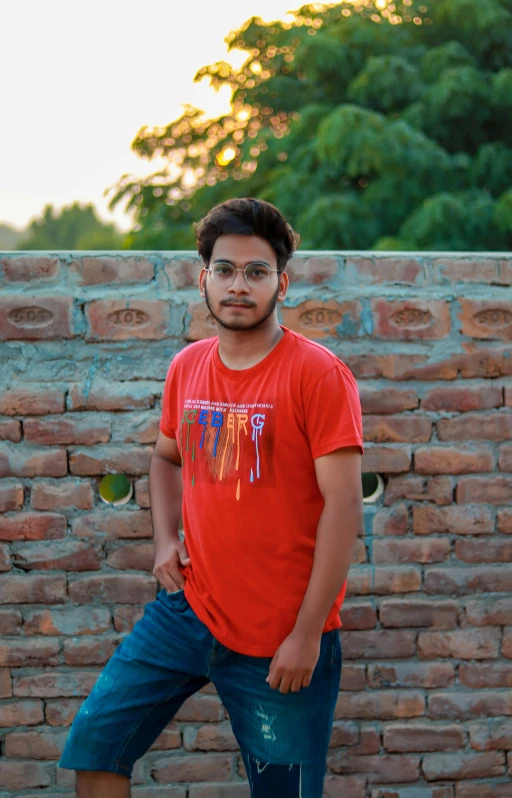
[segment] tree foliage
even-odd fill
[[[82,205],[77,202],[61,209],[60,213],[50,204],[46,205],[40,217],[35,219],[29,224],[23,237],[18,243],[18,249],[31,250],[106,250],[121,248],[123,237],[112,224],[105,224],[98,217],[92,204]]]
[[[112,193],[112,205],[123,200],[135,213],[136,224],[127,245],[134,248],[191,248],[194,244],[193,223],[217,203],[234,196],[256,196],[275,203],[300,233],[304,248],[345,249],[503,250],[512,247],[512,0],[358,0],[333,4],[309,4],[294,13],[294,21],[266,24],[254,17],[227,38],[230,47],[244,50],[248,56],[239,70],[222,61],[200,69],[195,80],[207,79],[215,89],[227,84],[233,89],[230,114],[208,121],[198,109],[186,107],[181,117],[163,128],[141,128],[132,146],[145,159],[163,155],[168,167],[143,180],[125,174]]]

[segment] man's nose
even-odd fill
[[[243,270],[236,270],[235,272],[233,281],[230,287],[230,291],[237,293],[246,293],[249,291],[249,287],[245,278]]]

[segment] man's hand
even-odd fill
[[[276,651],[269,668],[269,674],[266,679],[272,689],[279,689],[280,693],[297,692],[303,687],[309,687],[312,675],[320,655],[321,635],[306,636],[294,630],[283,642]]]
[[[153,570],[153,574],[168,592],[173,592],[184,587],[186,581],[181,570],[180,566],[185,567],[190,565],[190,560],[185,543],[179,540],[164,541],[155,541],[156,550],[155,563]]]

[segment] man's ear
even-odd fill
[[[281,272],[279,275],[279,285],[278,302],[282,302],[285,300],[287,292],[289,285],[289,275],[285,272]]]
[[[208,274],[204,266],[199,275],[198,282],[200,295],[204,298],[206,297],[205,285]]]

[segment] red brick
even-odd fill
[[[412,257],[405,258],[380,254],[375,258],[351,256],[346,260],[346,270],[347,278],[352,280],[358,284],[383,284],[390,283],[425,284],[425,269],[419,260]]]
[[[7,340],[30,340],[65,339],[74,337],[73,324],[73,299],[69,296],[58,296],[39,295],[35,296],[6,296],[0,297],[0,337]]]
[[[148,477],[144,477],[135,481],[135,501],[138,506],[142,508],[150,508],[149,487]]]
[[[425,301],[417,299],[393,300],[377,297],[370,299],[375,323],[374,337],[403,340],[422,340],[443,338],[450,334],[450,304],[443,300],[431,300]]]
[[[57,698],[61,702],[63,698],[87,696],[97,680],[99,673],[90,671],[84,672],[73,671],[59,672],[55,670],[49,672],[43,672],[30,675],[13,676],[13,695],[18,697]],[[7,724],[12,726],[25,725],[24,721]],[[40,702],[20,702],[27,704]],[[33,723],[41,723],[41,719]]]
[[[467,412],[492,409],[503,405],[503,389],[499,386],[490,385],[483,383],[477,385],[453,387],[445,387],[433,388],[426,392],[421,401],[420,406],[422,410],[435,411]]]
[[[10,698],[12,695],[12,690],[10,670],[6,668],[2,668],[0,671],[0,698]]]
[[[52,771],[49,767],[55,767],[47,764],[31,762],[4,761],[0,763],[0,788],[6,788],[10,790],[19,790],[23,789],[49,786],[52,782]]]
[[[156,594],[156,581],[151,577],[140,575],[99,575],[79,578],[69,583],[69,596],[72,602],[80,604],[87,604],[97,601],[115,603],[138,604],[145,604],[154,599]]]
[[[6,635],[10,636],[19,634],[21,630],[22,618],[20,610],[14,609],[7,609],[3,610],[0,610],[0,635]]]
[[[66,414],[62,418],[26,419],[23,424],[24,437],[27,442],[45,445],[85,444],[89,445],[108,442],[110,438],[110,422],[94,416],[94,414]]]
[[[398,381],[411,379],[430,380],[455,380],[458,376],[458,371],[461,365],[461,355],[452,355],[446,359],[430,362],[427,355],[394,353],[385,355],[369,354],[346,355],[343,360],[349,367],[357,379],[383,378]],[[472,376],[491,376],[486,373]],[[491,359],[491,353],[487,353],[487,360]],[[500,376],[501,372],[497,374],[492,376]],[[502,365],[506,366],[504,359]]]
[[[213,753],[206,757],[200,754],[192,754],[188,756],[175,756],[153,761],[152,776],[154,780],[161,783],[174,782],[202,782],[214,780],[223,781],[230,779],[232,770],[232,756]]]
[[[445,687],[453,685],[455,678],[455,669],[451,663],[443,662],[424,663],[420,662],[399,662],[401,663],[368,664],[368,686],[376,688],[417,687],[436,688]]]
[[[197,287],[199,275],[203,266],[202,260],[198,257],[177,257],[163,261],[163,271],[170,284],[172,289],[179,289],[184,288]]]
[[[460,258],[462,257],[451,258],[436,258],[432,259],[432,266],[435,282],[442,283],[449,287],[452,283],[459,282],[473,282],[487,284],[499,284],[500,280],[499,273],[500,262],[496,259],[484,259],[479,257],[474,259]]]
[[[459,298],[461,309],[457,316],[461,321],[461,333],[470,337],[484,339],[493,339],[512,340],[512,302],[495,299],[481,300]]]
[[[198,727],[186,727],[183,736],[183,746],[186,751],[235,751],[239,750],[239,746],[232,730],[231,723],[227,721],[219,724],[209,724]]]
[[[112,568],[123,570],[128,570],[132,569],[152,572],[155,561],[155,551],[153,542],[145,544],[128,544],[120,546],[109,554],[106,560],[106,565]]]
[[[156,398],[162,395],[163,383],[146,380],[142,380],[122,382],[102,382],[98,380],[90,387],[84,384],[72,386],[67,398],[67,409],[74,411],[80,410],[99,411],[142,410],[155,407]]]
[[[495,537],[478,540],[469,539],[456,541],[455,548],[456,558],[462,561],[470,563],[475,563],[512,562],[512,539],[503,539]]]
[[[496,782],[490,783],[486,781],[485,783],[473,781],[467,782],[458,781],[455,787],[455,798],[510,798],[512,795],[512,782],[507,780],[507,782]]]
[[[160,413],[155,413],[152,411],[141,411],[128,414],[116,414],[113,419],[112,430],[112,441],[127,443],[152,444],[157,441],[159,433]]]
[[[94,490],[91,482],[65,479],[56,481],[37,481],[32,486],[30,496],[31,505],[33,509],[46,511],[71,509],[86,510],[94,508]]]
[[[425,575],[425,590],[427,594],[438,593],[452,593],[460,595],[476,592],[508,592],[512,590],[512,569],[498,566],[464,566],[466,567],[440,568],[433,567],[426,570]]]
[[[344,630],[357,630],[372,629],[376,626],[377,620],[376,610],[372,603],[368,602],[357,602],[348,600],[343,604],[340,616],[342,624]]]
[[[302,281],[312,284],[320,284],[335,276],[340,269],[340,265],[336,257],[313,255],[315,256],[307,256],[297,253],[288,262],[286,268],[291,283]]]
[[[381,595],[392,593],[405,593],[417,591],[421,586],[421,571],[415,566],[375,566],[356,565],[351,568],[349,573],[347,591],[347,596],[372,594]]]
[[[0,259],[0,276],[7,282],[25,282],[45,280],[50,280],[54,281],[60,275],[60,266],[58,258],[49,256],[31,256],[11,254]]]
[[[376,789],[372,789],[370,794],[371,798],[453,798],[453,790],[452,786],[442,786],[430,785],[418,788],[414,788],[405,787],[401,789],[393,786],[388,788],[382,787]]]
[[[21,701],[17,700],[13,702],[5,703],[0,704],[0,727],[11,727],[37,725],[43,722],[43,702],[38,700],[33,700]]]
[[[372,547],[372,561],[376,564],[419,562],[423,563],[440,562],[450,557],[451,549],[450,541],[444,538],[420,539],[416,539],[374,540]]]
[[[359,741],[350,747],[350,753],[356,755],[362,755],[366,756],[379,753],[381,748],[380,733],[380,723],[364,724],[364,723],[359,726]]]
[[[419,757],[412,756],[383,754],[371,756],[355,755],[349,750],[334,754],[328,758],[328,767],[335,772],[346,773],[367,774],[369,784],[380,783],[406,783],[416,781],[419,777]]]
[[[0,572],[6,572],[10,570],[12,566],[11,562],[10,551],[9,547],[5,544],[0,544]]]
[[[96,285],[112,283],[133,283],[140,282],[149,283],[154,277],[154,266],[149,260],[131,255],[122,257],[95,256],[93,257],[73,258],[69,266],[69,274],[75,278],[78,285]]]
[[[335,719],[372,719],[380,721],[390,719],[416,717],[423,715],[425,708],[425,700],[422,692],[411,690],[383,690],[379,691],[375,690],[360,693],[340,692],[337,702],[334,715]]]
[[[451,418],[438,419],[437,426],[438,437],[440,441],[465,441],[472,440],[499,441],[512,439],[512,413],[506,412],[499,413],[469,413]]]
[[[323,794],[323,798],[340,798],[340,796],[350,796],[350,798],[365,798],[366,794],[366,777],[361,778],[354,776],[336,776],[328,773],[324,780]]]
[[[506,625],[512,617],[512,597],[499,598],[494,596],[490,598],[467,599],[464,603],[465,614],[468,623],[475,626],[496,625]]]
[[[40,570],[52,570],[81,571],[100,570],[102,561],[100,548],[77,541],[67,540],[65,541],[58,541],[52,544],[47,542],[39,543],[28,543],[17,549],[13,556],[14,562],[16,566],[25,570],[35,569]]]
[[[54,513],[23,512],[0,518],[0,539],[9,541],[28,540],[52,540],[65,537],[67,530],[67,520],[65,516]]]
[[[223,707],[217,695],[202,695],[196,694],[188,698],[180,708],[175,716],[175,720],[179,722],[187,722],[191,723],[198,722],[214,722],[224,720],[224,714]]]
[[[428,780],[439,780],[492,777],[504,774],[505,770],[505,757],[503,753],[491,752],[482,754],[462,753],[438,753],[426,754],[422,761],[422,770]]]
[[[434,533],[445,533],[460,535],[490,535],[494,530],[494,518],[491,509],[475,506],[461,507],[455,506],[439,507],[425,504],[413,507],[413,532],[418,535],[426,535]]]
[[[56,388],[51,388],[41,385],[19,385],[8,388],[0,393],[0,412],[5,416],[44,416],[50,413],[64,413],[64,391]]]
[[[503,509],[498,512],[497,519],[497,530],[502,533],[507,534],[512,534],[512,509]]]
[[[331,734],[329,745],[330,748],[335,748],[342,745],[347,746],[353,746],[359,743],[360,737],[359,725],[353,721],[334,721]]]
[[[352,551],[352,563],[363,563],[368,561],[366,546],[364,542],[361,538],[357,538],[354,544]]]
[[[54,604],[67,601],[66,582],[66,576],[26,575],[21,576],[15,575],[3,576],[0,582],[0,604],[18,604],[33,603]]]
[[[281,311],[284,325],[288,328],[311,339],[322,339],[332,337],[343,337],[354,334],[360,326],[361,305],[359,301],[353,300],[340,303],[334,299],[323,301],[319,299],[309,299],[300,304],[293,306],[282,306]]]
[[[200,300],[202,301],[190,303],[187,309],[187,325],[185,335],[186,341],[196,341],[215,336],[217,335],[217,329],[213,318],[204,300]]]
[[[510,387],[505,387],[504,392],[504,403],[506,407],[512,407],[512,386]]]
[[[504,692],[498,691],[485,690],[466,693],[459,692],[455,693],[435,693],[430,695],[428,699],[429,717],[434,720],[443,719],[455,719],[459,720],[472,719],[477,716],[490,717],[497,717],[503,715],[512,715],[512,691]]]
[[[512,498],[512,477],[498,476],[496,477],[462,477],[459,481],[456,491],[456,499],[457,503],[480,502],[494,504],[508,504]]]
[[[451,600],[439,601],[424,599],[385,599],[380,603],[379,614],[380,623],[385,627],[431,627],[439,629],[452,629],[457,626],[458,606],[456,602]]]
[[[23,505],[24,499],[24,485],[20,482],[5,479],[7,480],[0,482],[0,512],[3,513],[15,510],[19,510]]]
[[[412,501],[430,501],[439,505],[444,505],[451,504],[453,500],[454,486],[453,480],[449,477],[445,476],[436,477],[428,479],[415,475],[410,475],[389,478],[386,488],[384,503],[388,505],[404,499]]]
[[[365,658],[392,658],[399,659],[414,656],[416,652],[415,633],[407,631],[383,630],[372,630],[368,631],[350,631],[341,633],[341,640],[344,660],[349,660]]]
[[[364,440],[376,443],[425,442],[430,440],[432,431],[432,421],[426,417],[415,415],[394,416],[390,415],[379,416],[365,415],[363,419],[363,430]]]
[[[122,638],[120,635],[96,635],[92,636],[83,636],[75,640],[66,639],[64,642],[64,661],[66,665],[75,666],[104,665],[111,657]]]
[[[21,440],[21,422],[14,419],[0,419],[0,440],[6,440],[15,443],[19,443]]]
[[[5,756],[9,758],[22,758],[40,760],[58,760],[63,749],[65,741],[67,736],[67,732],[55,732],[32,731],[28,732],[15,732],[7,734],[5,738]]]
[[[201,798],[201,797],[199,793],[195,793],[187,792],[187,787],[173,786],[168,786],[160,787],[152,785],[150,786],[133,786],[131,794],[132,798],[188,798]],[[250,798],[241,794],[238,796],[234,795],[229,798]],[[202,798],[212,798],[206,792]],[[195,791],[195,785],[190,788]],[[198,788],[204,785],[197,785]],[[211,789],[208,785],[207,789]],[[38,796],[33,797],[38,798]]]
[[[98,299],[87,303],[84,308],[88,324],[88,330],[85,336],[87,341],[123,341],[132,339],[149,340],[160,340],[168,336],[168,328],[170,317],[170,306],[168,301],[135,299],[120,299],[116,300]]]
[[[81,538],[87,538],[111,540],[122,539],[151,538],[153,534],[152,529],[151,515],[149,510],[106,510],[77,517],[72,523],[73,534]]]
[[[173,722],[171,722],[159,735],[155,741],[148,750],[152,751],[155,750],[167,750],[181,748],[181,734],[178,725]]]
[[[510,348],[506,345],[493,344],[492,347],[486,347],[480,342],[471,341],[462,344],[465,353],[458,356],[458,369],[462,378],[467,379],[481,377],[492,379],[505,376],[510,376],[512,372],[512,363],[510,360]]]
[[[415,390],[405,390],[386,386],[386,390],[378,389],[371,389],[367,386],[362,385],[359,390],[360,400],[363,414],[393,414],[416,409],[420,403]]]
[[[15,667],[31,667],[44,665],[46,666],[58,664],[59,654],[59,641],[56,639],[44,638],[40,640],[35,638],[29,639],[24,639],[19,637],[12,640],[4,640],[0,645],[0,666]]]
[[[493,471],[496,465],[496,458],[490,446],[473,446],[463,444],[457,447],[445,447],[435,446],[418,448],[414,453],[414,470],[420,474],[453,474],[476,473]]]
[[[507,658],[512,659],[512,626],[511,626],[504,629],[503,636],[502,651],[502,655]]]
[[[493,628],[470,629],[459,629],[451,631],[423,631],[418,634],[418,656],[429,659],[452,657],[459,659],[489,659],[498,657],[501,634],[499,629]]]
[[[250,790],[249,783],[245,781],[241,782],[218,784],[213,783],[207,784],[195,784],[191,785],[188,794],[189,798],[250,798]],[[152,792],[147,798],[154,798]],[[247,776],[244,769],[244,773],[239,775]],[[174,794],[173,792],[169,798],[173,798]],[[164,798],[168,798],[167,793]]]
[[[434,751],[456,751],[465,747],[465,736],[462,728],[458,725],[436,725],[425,723],[392,723],[384,725],[383,744],[386,751],[393,753],[421,752]]]
[[[373,445],[365,446],[365,452],[362,458],[362,472],[385,473],[399,473],[409,471],[411,464],[412,451],[410,447],[403,447],[393,446],[388,447]]]
[[[340,681],[340,690],[357,691],[364,690],[366,687],[366,665],[343,664]]]
[[[501,719],[499,720],[489,720],[484,723],[474,723],[469,726],[470,743],[472,748],[479,751],[496,750],[503,749],[508,750],[512,749],[512,719]]]
[[[70,450],[70,473],[81,476],[100,475],[108,473],[123,473],[129,475],[139,475],[148,473],[153,450],[151,446],[127,446],[98,445],[82,450]]]
[[[0,477],[9,477],[13,476],[24,477],[35,477],[39,476],[58,477],[67,475],[67,458],[66,451],[57,448],[37,447],[32,445],[0,443]]]
[[[47,724],[53,727],[62,726],[70,726],[79,709],[83,702],[83,698],[60,698],[58,699],[50,699],[45,702],[45,719]]]
[[[143,616],[144,610],[141,608],[130,606],[119,606],[114,609],[114,627],[117,632],[130,632],[137,621]]]
[[[373,522],[373,536],[404,535],[410,530],[410,520],[408,508],[406,504],[400,504],[388,509],[380,509],[376,512]]]
[[[29,610],[25,611],[23,631],[25,635],[79,635],[96,634],[112,630],[110,611],[105,608],[83,608],[67,607],[63,609],[47,609]]]
[[[500,446],[499,455],[499,470],[507,472],[512,472],[512,446]]]
[[[508,687],[512,688],[512,669],[509,663],[495,662],[490,663],[461,663],[459,666],[459,680],[462,685],[475,689],[492,688]]]

